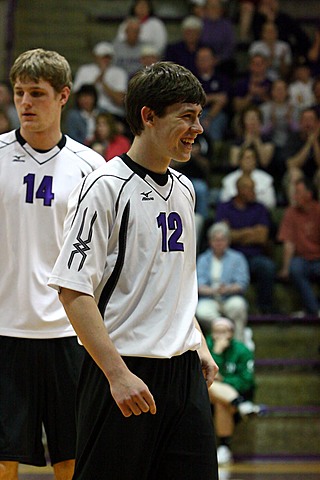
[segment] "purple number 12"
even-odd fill
[[[182,223],[181,218],[177,212],[172,212],[167,216],[165,212],[161,212],[157,218],[157,223],[162,232],[162,252],[173,251],[184,251],[184,247],[183,243],[178,241],[182,233]],[[172,231],[171,235],[170,235],[168,239],[168,230]]]

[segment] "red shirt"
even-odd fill
[[[314,200],[312,202],[312,207],[307,211],[297,207],[288,207],[285,212],[279,229],[278,240],[284,242],[288,241],[295,245],[295,254],[307,260],[320,260],[320,204]]]

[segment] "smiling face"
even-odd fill
[[[154,116],[150,110],[150,120],[148,118],[148,113],[146,116],[147,121],[146,126],[151,128],[146,128],[146,132],[152,140],[154,151],[159,158],[163,158],[169,164],[172,159],[182,162],[187,162],[190,158],[192,150],[192,146],[197,135],[202,133],[203,129],[200,123],[200,116],[203,108],[199,105],[188,103],[176,103],[166,108],[165,115],[160,117]],[[150,125],[148,125],[148,121],[150,121]]]
[[[30,134],[47,134],[51,136],[53,132],[60,131],[60,124],[61,110],[67,101],[70,93],[69,87],[64,87],[60,93],[56,92],[49,82],[42,79],[37,82],[26,79],[22,81],[18,77],[14,85],[14,101],[20,121],[22,135],[27,141]]]

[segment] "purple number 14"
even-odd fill
[[[52,201],[54,198],[54,194],[52,190],[53,177],[45,175],[40,182],[40,183],[35,193],[35,174],[30,173],[24,177],[24,184],[26,184],[26,197],[25,201],[28,203],[34,203],[34,198],[43,200],[43,206],[51,206]]]

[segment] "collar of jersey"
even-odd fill
[[[131,159],[127,154],[122,154],[124,155],[120,155],[120,157],[126,165],[143,179],[148,175],[152,178],[154,182],[156,182],[159,186],[163,186],[167,183],[169,175],[169,171],[168,170],[163,174],[156,173],[138,164]]]
[[[17,131],[16,129],[16,137],[21,146],[24,146],[27,142],[22,136],[19,128]],[[66,142],[66,138],[64,134],[62,134],[62,136],[60,140],[56,146],[54,147],[53,148],[58,147],[60,150],[65,146]],[[53,149],[51,148],[47,150],[33,149],[39,153],[46,153],[52,150]]]

